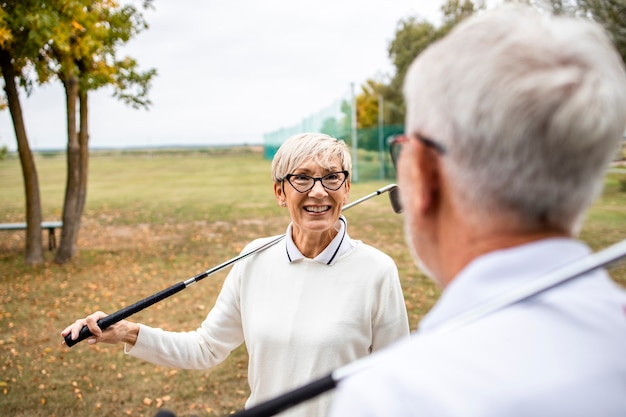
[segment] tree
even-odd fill
[[[552,0],[539,2],[531,0],[508,0],[512,2],[521,2],[529,4],[539,8],[548,8],[552,13],[583,17],[596,21],[603,26],[610,36],[623,61],[626,62],[626,1],[622,0]]]
[[[402,85],[407,71],[413,60],[433,42],[438,39],[437,30],[435,26],[429,22],[413,17],[409,17],[400,21],[396,30],[395,36],[389,47],[388,55],[395,69],[395,73],[392,79],[388,96],[384,97],[387,102],[403,102],[402,95]],[[402,116],[404,113],[404,106],[402,103]]]
[[[443,15],[443,24],[438,30],[437,37],[440,38],[448,34],[451,29],[463,20],[471,16],[478,11],[485,8],[485,4],[484,0],[477,0],[473,1],[469,0],[448,0],[441,8]]]
[[[626,2],[623,0],[577,0],[579,6],[586,14],[599,23],[608,31],[612,39],[624,62],[626,63]]]
[[[89,92],[107,85],[113,85],[116,97],[136,107],[147,107],[151,102],[146,98],[150,82],[156,71],[152,69],[143,73],[138,73],[136,60],[128,58],[117,60],[117,50],[135,35],[148,27],[136,7],[129,5],[120,6],[112,0],[58,0],[54,2],[46,2],[40,6],[50,11],[56,29],[41,52],[35,66],[41,83],[54,77],[58,78],[64,87],[66,97],[67,133],[67,178],[63,211],[63,226],[60,245],[55,257],[55,263],[66,263],[77,253],[77,239],[86,200],[89,156],[88,97]],[[150,1],[144,1],[143,7],[150,7]]]
[[[0,66],[5,83],[5,89],[14,124],[24,174],[27,198],[27,263],[43,262],[43,248],[41,242],[41,214],[37,176],[25,131],[15,79],[28,91],[35,82],[24,74],[24,69],[34,70],[40,85],[56,78],[62,82],[66,95],[68,145],[67,150],[67,179],[63,213],[63,226],[60,245],[55,258],[58,263],[68,262],[77,252],[76,242],[86,199],[88,162],[88,92],[107,85],[114,86],[114,96],[135,107],[147,107],[150,103],[147,97],[151,80],[157,71],[138,72],[136,60],[128,58],[117,60],[117,49],[148,26],[135,6],[118,4],[115,0],[16,0],[0,2]],[[151,0],[144,0],[141,7],[145,9],[151,5]]]
[[[466,0],[448,0],[441,8],[443,16],[442,26],[437,27],[428,21],[411,16],[399,21],[394,38],[389,47],[388,54],[395,70],[391,83],[380,87],[385,101],[385,119],[388,123],[401,124],[404,120],[405,110],[402,89],[406,73],[413,60],[431,44],[444,36],[459,22],[485,7],[483,0],[474,1]]]
[[[23,114],[18,91],[18,85],[24,87],[28,94],[31,90],[32,82],[25,74],[25,69],[36,57],[41,44],[37,36],[33,36],[31,27],[28,23],[38,18],[32,14],[38,1],[18,0],[16,1],[5,1],[0,4],[0,71],[4,80],[4,89],[14,128],[25,187],[27,233],[26,234],[25,263],[33,265],[44,262],[41,225],[42,218],[38,176],[32,152],[30,148],[25,126]]]
[[[360,129],[377,126],[378,122],[378,113],[380,97],[383,93],[384,88],[383,84],[372,79],[368,79],[365,84],[361,86],[361,93],[357,95],[356,99],[357,111],[357,127]]]

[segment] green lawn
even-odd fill
[[[234,257],[252,238],[285,233],[289,215],[274,202],[269,163],[260,153],[246,150],[211,152],[97,153],[91,157],[88,199],[79,238],[79,255],[70,265],[60,266],[51,262],[52,254],[47,252],[48,263],[35,269],[23,265],[24,232],[0,232],[0,349],[2,372],[0,379],[0,415],[20,416],[153,416],[159,406],[174,410],[178,415],[221,416],[242,408],[248,393],[246,378],[246,351],[240,347],[225,363],[210,371],[183,371],[155,366],[124,355],[120,346],[89,346],[82,342],[70,350],[61,345],[60,331],[75,319],[99,309],[110,313]],[[381,196],[346,211],[351,235],[387,252],[398,263],[412,329],[437,299],[440,291],[416,269],[403,241],[402,218],[392,212],[386,196]],[[191,330],[197,327],[212,306],[227,269],[134,316],[133,320],[172,330]],[[596,250],[626,237],[626,192],[620,190],[616,175],[608,175],[604,195],[594,206],[580,236]],[[44,220],[61,220],[66,163],[62,155],[37,156]],[[0,202],[0,222],[24,221],[24,194],[19,161],[13,157],[0,162],[1,197]],[[353,184],[351,192],[353,201],[387,184],[379,181]],[[612,269],[615,280],[626,285],[626,267]]]

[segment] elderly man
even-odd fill
[[[586,210],[601,190],[605,170],[615,152],[626,125],[626,79],[623,63],[601,28],[591,22],[543,15],[526,7],[504,7],[467,20],[417,58],[407,74],[404,88],[407,106],[406,139],[399,162],[398,173],[404,207],[407,240],[420,267],[445,289],[410,341],[401,342],[379,354],[373,365],[341,381],[330,415],[334,417],[386,416],[569,416],[626,416],[626,296],[601,269],[499,310],[451,331],[438,331],[457,316],[590,253],[590,248],[575,239]]]

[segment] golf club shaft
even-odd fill
[[[490,302],[472,309],[465,313],[450,320],[426,335],[448,332],[475,321],[505,307],[535,296],[592,271],[606,266],[617,261],[626,256],[626,239],[603,250],[572,262],[525,285],[494,299]],[[378,359],[378,355],[371,355],[355,361],[344,366],[321,378],[315,380],[305,385],[274,398],[233,414],[232,417],[269,417],[333,389],[345,378],[368,368]]]
[[[281,235],[254,249],[242,254],[184,281],[177,283],[166,289],[159,292],[98,320],[98,326],[103,330],[120,321],[127,318],[136,313],[183,290],[197,282],[229,266],[250,255],[266,249],[274,245],[285,238],[285,235]],[[396,184],[390,184],[351,203],[344,206],[342,212],[365,201],[382,194],[388,192],[390,196],[390,201],[395,212],[398,213],[399,202],[398,197],[398,188]],[[93,335],[85,324],[80,331],[77,339],[72,339],[70,333],[64,338],[66,346],[71,347]]]
[[[396,184],[388,184],[388,185],[379,189],[374,192],[367,195],[355,201],[345,205],[342,209],[342,211],[346,210],[365,201],[389,191],[390,200],[392,207],[396,213],[400,213],[401,211],[399,200],[398,187]]]

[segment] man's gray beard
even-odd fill
[[[432,281],[438,285],[441,285],[433,273],[427,267],[419,256],[413,244],[412,234],[413,227],[408,217],[405,217],[404,228],[405,240],[408,246],[410,253],[419,269]]]

